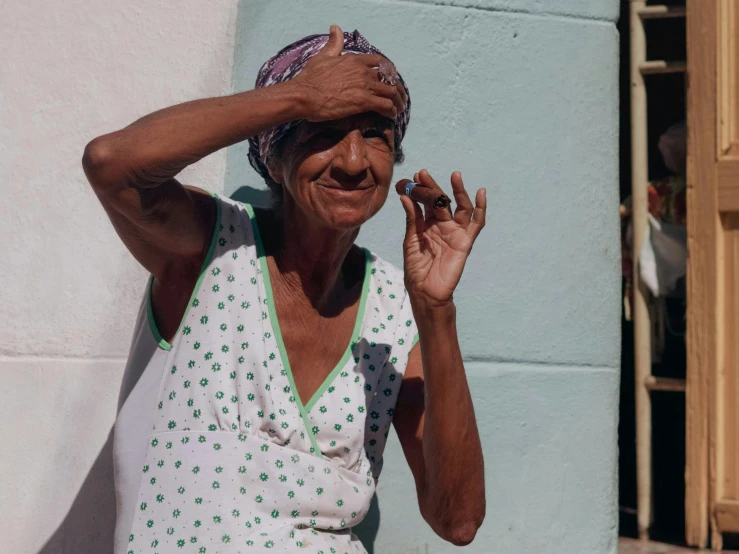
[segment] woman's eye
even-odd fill
[[[339,130],[335,129],[326,129],[314,135],[314,138],[322,139],[335,140],[337,141],[343,139],[343,134]]]
[[[317,132],[310,136],[304,143],[307,146],[317,148],[327,148],[339,142],[343,139],[344,134],[340,131],[336,129],[332,129],[328,128]]]
[[[386,133],[379,129],[369,129],[364,132],[365,139],[366,138],[381,138],[387,142],[387,138]]]

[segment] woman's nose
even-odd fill
[[[354,130],[346,135],[340,145],[340,153],[339,158],[335,161],[334,166],[349,175],[356,175],[368,169],[370,166],[364,142],[364,138],[359,130]]]

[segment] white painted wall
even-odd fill
[[[151,111],[187,100],[230,93],[237,3],[232,0],[154,2],[143,0],[4,1],[0,13],[0,193],[0,316],[0,499],[1,552],[15,554],[58,553],[103,554],[111,551],[114,511],[109,433],[115,416],[119,384],[145,275],[120,243],[86,181],[80,163],[85,144],[96,136],[122,127]],[[222,191],[226,153],[218,153],[180,175],[183,181]]]

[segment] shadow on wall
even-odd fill
[[[113,474],[113,433],[111,429],[105,443],[87,475],[64,520],[42,548],[38,552],[38,554],[96,554],[113,551],[116,503]]]
[[[258,189],[247,186],[242,186],[235,191],[231,196],[231,199],[247,204],[250,204],[256,207],[267,208],[271,205],[271,198],[269,190],[263,189]]]

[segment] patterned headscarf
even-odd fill
[[[258,72],[255,88],[260,88],[284,82],[294,78],[300,73],[308,61],[320,51],[329,39],[329,35],[321,34],[304,37],[284,48],[264,64]],[[290,130],[299,124],[302,120],[295,120],[268,130],[259,135],[249,139],[249,160],[252,166],[265,180],[269,185],[272,181],[266,166],[268,155],[277,143]],[[344,47],[343,54],[378,54],[386,57],[381,51],[369,43],[356,29],[353,33],[344,32]],[[398,79],[403,85],[408,96],[405,110],[396,117],[394,124],[395,146],[399,147],[405,135],[410,116],[410,96],[407,85],[398,73]]]

